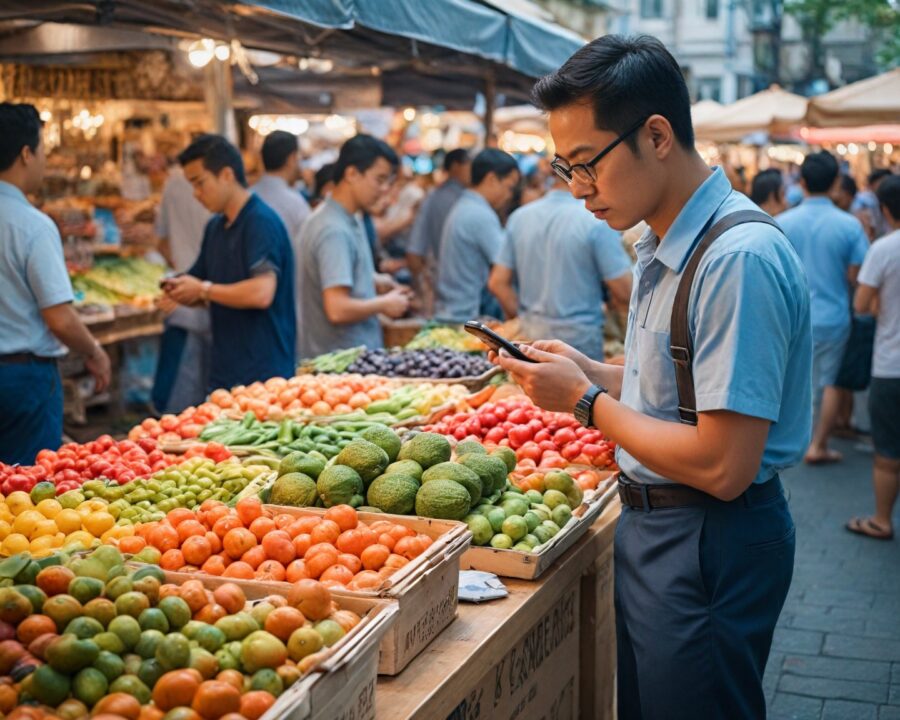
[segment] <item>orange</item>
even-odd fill
[[[191,706],[194,710],[207,720],[217,720],[227,713],[240,712],[241,692],[227,682],[213,680],[202,682],[194,697]]]
[[[341,532],[353,529],[358,526],[358,520],[357,511],[352,507],[345,504],[333,506],[325,511],[324,515],[324,519],[333,521],[338,525]]]

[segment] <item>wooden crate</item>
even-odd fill
[[[358,518],[367,524],[386,519],[409,527],[417,532],[429,535],[434,541],[425,552],[392,575],[380,588],[367,591],[333,590],[333,594],[342,604],[345,599],[389,600],[397,603],[398,614],[395,622],[383,636],[378,659],[378,674],[394,675],[398,673],[454,619],[457,611],[460,559],[470,546],[472,535],[464,523],[425,518],[361,512]],[[284,594],[291,585],[286,582],[262,582],[248,579],[226,578],[244,589],[249,598],[260,584]],[[325,510],[317,508],[300,508],[266,505],[267,509],[296,516],[323,515]],[[204,579],[214,577],[201,573],[170,572],[173,579],[179,582],[194,578]]]
[[[413,339],[422,329],[426,325],[426,320],[422,318],[414,318],[392,319],[385,316],[379,316],[380,321],[383,333],[384,346],[388,348],[397,347],[403,347]]]
[[[470,548],[461,558],[461,568],[488,571],[500,576],[524,579],[536,579],[556,562],[588,529],[615,495],[617,489],[613,486],[604,494],[594,494],[588,497],[582,505],[573,512],[573,519],[552,539],[540,547],[539,551],[530,553],[514,550],[508,550],[482,546]]]
[[[470,545],[472,536],[465,525],[457,522],[416,517],[361,512],[359,519],[368,524],[385,519],[404,525],[435,540],[425,553],[414,559],[387,580],[384,587],[371,591],[333,591],[336,597],[352,596],[391,599],[398,603],[399,610],[396,622],[385,636],[381,645],[378,666],[378,674],[395,675],[402,671],[417,654],[455,618],[457,612],[460,559]],[[268,505],[269,509],[299,516],[324,514],[325,510],[314,508],[296,508]]]

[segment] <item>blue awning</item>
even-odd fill
[[[550,23],[510,13],[470,0],[246,0],[241,4],[258,6],[322,28],[349,30],[358,27],[419,41],[497,62],[530,77],[538,77],[556,69],[583,44],[583,40],[573,33]]]

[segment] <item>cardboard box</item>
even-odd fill
[[[554,604],[532,623],[523,635],[510,639],[512,643],[503,656],[485,675],[481,682],[463,695],[459,703],[448,716],[448,720],[515,720],[522,719],[573,720],[578,717],[578,696],[579,672],[577,663],[572,661],[578,654],[580,635],[580,581],[576,580],[562,590]]]

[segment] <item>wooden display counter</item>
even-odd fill
[[[585,535],[536,581],[502,578],[511,595],[503,599],[480,604],[460,603],[458,616],[398,677],[379,677],[376,689],[376,720],[441,720],[445,718],[456,720],[601,719],[614,718],[615,646],[612,570],[612,540],[621,505],[615,498]]]

